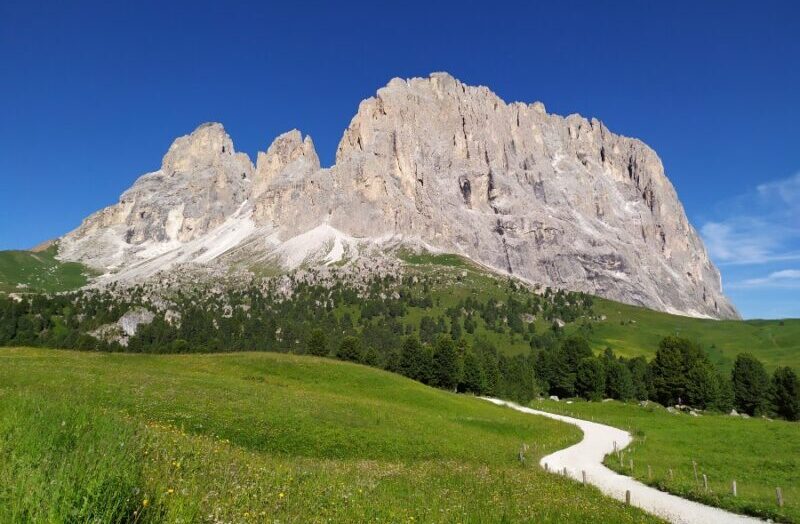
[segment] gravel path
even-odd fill
[[[626,447],[633,439],[628,432],[610,426],[532,409],[514,403],[492,398],[483,398],[497,405],[506,406],[525,413],[542,416],[576,425],[584,432],[584,439],[579,443],[544,457],[540,460],[540,465],[554,472],[562,472],[566,467],[567,475],[581,482],[584,470],[587,477],[587,482],[597,487],[605,494],[619,500],[625,500],[625,493],[629,490],[631,494],[631,504],[675,524],[738,523],[755,523],[764,521],[730,512],[684,499],[647,486],[631,478],[617,473],[602,465],[605,455],[614,452],[615,442],[618,449]]]

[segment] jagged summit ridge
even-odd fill
[[[121,274],[145,263],[150,269],[136,273],[136,277],[192,260],[190,243],[203,253],[217,252],[219,229],[237,225],[233,241],[225,233],[226,256],[239,249],[238,260],[274,258],[289,267],[298,265],[298,259],[280,248],[293,239],[319,240],[319,248],[354,253],[360,244],[409,242],[446,252],[459,253],[489,267],[532,282],[591,293],[660,310],[699,316],[734,317],[738,314],[722,292],[719,275],[686,215],[656,153],[639,140],[615,135],[596,119],[548,114],[542,104],[506,103],[486,87],[467,86],[446,73],[434,73],[428,78],[394,79],[361,104],[337,147],[335,166],[322,169],[311,139],[295,129],[278,137],[253,165],[245,154],[236,153],[221,124],[207,124],[174,142],[158,171],[142,176],[117,204],[95,214],[61,240],[61,256]]]

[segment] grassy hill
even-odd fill
[[[85,353],[39,349],[1,349],[0,354],[0,521],[205,522],[369,522],[653,522],[644,513],[601,496],[597,491],[543,472],[535,465],[539,457],[580,439],[577,428],[497,407],[480,400],[432,389],[398,376],[362,366],[309,357],[263,353],[184,355],[177,356]],[[522,442],[530,445],[524,466],[516,458]]]
[[[92,272],[82,264],[71,262],[61,262],[56,259],[57,249],[56,245],[51,245],[46,249],[38,252],[17,250],[9,251],[0,251],[0,292],[56,292],[76,289],[84,285]]]
[[[771,370],[779,366],[789,366],[800,370],[800,319],[742,321],[701,319],[665,313],[595,297],[594,312],[601,320],[582,319],[566,326],[567,331],[575,331],[584,323],[591,324],[591,330],[581,331],[588,336],[593,347],[598,352],[610,346],[617,354],[628,357],[644,356],[649,359],[654,355],[659,342],[664,336],[677,334],[690,339],[701,345],[708,352],[712,362],[725,371],[731,369],[737,353],[752,352]],[[465,259],[452,255],[429,255],[408,255],[403,258],[407,263],[432,273],[463,272],[465,276],[456,284],[445,285],[434,290],[441,312],[469,295],[505,300],[508,293],[504,286],[498,284],[498,279]],[[509,354],[518,354],[528,350],[527,342],[520,337],[501,334],[486,329],[479,320],[478,333]],[[538,320],[536,326],[538,331],[549,329],[550,323]],[[525,291],[518,298],[525,300]]]
[[[594,420],[626,429],[634,435],[634,442],[623,454],[622,467],[618,457],[609,454],[605,463],[613,469],[664,490],[709,504],[782,522],[800,522],[800,424],[775,420],[750,419],[705,413],[699,417],[671,413],[654,403],[643,406],[618,402],[573,402],[533,401],[532,406],[538,409]],[[782,487],[785,506],[779,509],[776,503],[776,487]],[[737,480],[737,497],[731,495],[732,480]],[[692,461],[697,462],[698,480],[695,479]],[[705,490],[702,474],[707,475],[709,490]],[[648,465],[653,476],[648,477]],[[629,466],[633,459],[633,471]]]
[[[750,352],[759,358],[768,369],[787,365],[800,370],[800,319],[772,320],[753,320],[741,321],[700,319],[668,314],[596,298],[595,309],[597,314],[606,316],[606,320],[593,323],[591,341],[597,350],[610,346],[618,353],[627,357],[642,355],[649,358],[653,355],[660,339],[665,336],[677,334],[695,341],[707,350],[712,361],[723,370],[730,370],[737,353]]]

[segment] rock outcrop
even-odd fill
[[[641,141],[613,134],[599,120],[548,114],[542,104],[506,103],[485,87],[469,87],[445,73],[436,73],[427,78],[395,79],[361,104],[338,146],[335,166],[322,169],[311,139],[294,130],[278,137],[253,167],[246,155],[237,154],[220,124],[207,124],[173,144],[158,171],[142,176],[117,204],[90,216],[80,227],[60,240],[60,256],[113,272],[108,278],[146,275],[178,263],[223,261],[238,252],[237,262],[272,257],[289,267],[312,259],[328,263],[358,251],[358,245],[409,244],[468,257],[488,267],[531,281],[676,313],[719,318],[738,317],[735,309],[722,293],[719,275],[687,217],[657,155]],[[292,252],[323,250],[323,257],[292,256]]]

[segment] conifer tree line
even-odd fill
[[[749,416],[769,416],[800,420],[800,386],[794,370],[781,366],[770,376],[759,361],[750,354],[738,355],[730,374],[720,374],[700,347],[683,337],[664,337],[650,362],[641,357],[627,359],[616,355],[610,347],[595,356],[585,336],[592,326],[580,320],[592,315],[591,296],[547,289],[540,295],[522,292],[512,281],[503,300],[470,295],[448,308],[440,307],[430,282],[386,277],[372,281],[365,292],[341,283],[328,287],[296,282],[290,297],[280,296],[277,288],[229,290],[221,294],[208,294],[199,289],[183,290],[172,297],[172,307],[178,314],[179,322],[160,312],[123,344],[96,337],[97,329],[117,321],[128,311],[146,304],[147,290],[138,287],[126,293],[87,291],[52,296],[30,295],[22,300],[0,299],[0,346],[36,346],[92,350],[165,353],[255,350],[287,352],[336,358],[381,368],[435,387],[460,392],[499,397],[526,403],[537,396],[582,397],[587,399],[652,400],[667,406],[677,405],[724,412],[734,409]],[[498,349],[506,338],[523,342],[528,349],[515,355]]]

